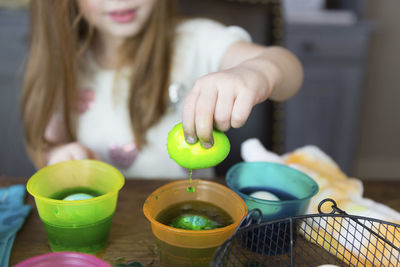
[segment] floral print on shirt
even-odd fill
[[[136,146],[133,142],[130,142],[123,145],[121,145],[113,144],[109,146],[109,155],[112,162],[116,167],[123,169],[128,169],[132,165],[136,158],[138,154],[138,150]]]

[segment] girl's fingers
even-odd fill
[[[217,90],[211,87],[211,89],[207,88],[204,88],[199,96],[196,104],[195,123],[196,130],[197,136],[201,143],[204,148],[211,148],[213,144],[213,137],[212,135],[215,107],[217,99]]]
[[[79,144],[75,143],[70,148],[70,153],[72,157],[72,159],[77,160],[85,159],[90,158],[91,151],[88,149]]]
[[[248,118],[254,105],[254,99],[251,95],[250,93],[241,93],[243,94],[239,94],[235,100],[232,111],[231,118],[231,126],[234,128],[238,128],[243,126]]]
[[[187,96],[185,100],[183,105],[182,122],[183,129],[185,137],[187,143],[193,144],[197,142],[196,132],[195,127],[195,111],[197,99],[199,95],[199,91],[195,88],[193,88],[192,92]]]
[[[47,165],[51,165],[56,163],[65,161],[70,160],[77,160],[90,158],[99,159],[97,155],[87,148],[76,142],[72,143],[71,143],[53,148],[51,152],[50,153]]]
[[[52,155],[48,160],[47,165],[51,165],[61,162],[65,161],[72,160],[71,156],[69,154],[65,155],[57,154],[56,155]]]
[[[101,160],[101,158],[95,153],[91,151],[91,158],[97,160]]]
[[[87,149],[88,155],[89,158],[92,159],[97,160],[101,160],[101,159],[96,153],[89,149]]]
[[[73,158],[76,159],[90,159],[101,160],[99,156],[94,152],[90,149],[78,143],[75,143],[75,145],[73,148]]]
[[[234,95],[232,91],[230,90],[221,90],[219,91],[218,92],[218,97],[216,103],[215,111],[214,116],[214,120],[216,128],[221,131],[228,131],[231,125],[231,115],[233,107],[234,99]]]

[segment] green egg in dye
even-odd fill
[[[169,225],[169,226],[180,229],[193,230],[208,230],[215,229],[221,227],[216,222],[206,217],[201,215],[191,214],[186,214],[178,217],[172,221]]]
[[[225,134],[219,131],[213,130],[214,145],[208,149],[202,147],[199,141],[194,144],[188,144],[185,139],[182,124],[179,123],[169,132],[167,140],[167,148],[170,158],[174,160],[179,165],[190,170],[207,168],[216,166],[226,158],[230,150],[230,144],[229,140]]]
[[[211,203],[197,200],[190,200],[173,204],[164,209],[156,216],[156,220],[161,223],[178,229],[195,230],[209,230],[224,227],[233,223],[233,218],[226,211]]]

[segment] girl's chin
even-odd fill
[[[109,35],[115,38],[129,38],[134,37],[138,33],[140,28],[136,26],[137,27],[116,27],[107,31]]]

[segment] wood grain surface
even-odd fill
[[[127,179],[123,188],[120,192],[116,211],[114,215],[111,227],[108,246],[101,252],[96,255],[113,265],[118,262],[122,262],[126,263],[134,261],[140,262],[144,265],[151,265],[158,266],[158,257],[156,244],[151,232],[150,224],[143,215],[142,208],[144,202],[147,196],[158,187],[173,180],[153,180]],[[46,235],[35,206],[33,198],[28,193],[26,202],[32,205],[33,208],[24,225],[18,233],[12,251],[10,261],[10,267],[21,261],[34,256],[51,252],[47,243]],[[364,181],[365,192],[364,196],[387,205],[399,211],[400,211],[400,181]],[[20,178],[0,176],[0,187],[16,184],[26,184],[27,178]],[[223,179],[219,178],[216,182],[223,183]]]
[[[116,211],[113,217],[108,244],[106,248],[96,255],[111,264],[118,262],[122,262],[126,263],[134,261],[140,262],[144,265],[153,264],[157,266],[158,258],[156,245],[151,232],[150,224],[144,216],[142,210],[143,203],[148,195],[158,187],[169,182],[168,180],[131,180],[126,180],[125,185],[120,192]],[[33,208],[24,225],[18,233],[12,251],[10,261],[10,267],[23,260],[34,256],[51,252],[48,245],[46,235],[44,229],[37,212],[33,197],[27,194],[27,203],[31,204]],[[0,177],[0,186],[4,186],[17,183],[26,184],[27,179],[4,177]]]

